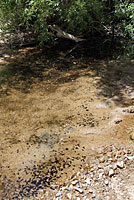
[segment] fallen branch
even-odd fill
[[[75,41],[77,43],[83,41],[87,40],[86,39],[82,39],[71,34],[67,33],[66,32],[61,30],[60,27],[59,27],[56,25],[49,25],[49,27],[51,30],[56,32],[56,35],[57,37],[69,39]]]
[[[64,56],[65,57],[66,57],[70,54],[77,48],[79,47],[81,43],[79,43],[75,45],[72,49],[68,50]]]

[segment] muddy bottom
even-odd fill
[[[119,62],[115,61],[94,60],[90,58],[76,59],[75,58],[63,59],[59,57],[55,60],[48,60],[41,55],[38,59],[37,52],[34,48],[26,48],[13,55],[6,61],[0,63],[1,67],[1,85],[0,90],[1,94],[0,101],[0,135],[1,139],[0,148],[0,178],[1,182],[0,187],[0,193],[1,199],[37,199],[37,195],[42,190],[46,191],[47,187],[52,188],[63,183],[70,177],[86,166],[86,160],[95,156],[96,150],[102,146],[115,144],[117,146],[133,147],[133,141],[130,135],[133,134],[134,114],[134,71],[132,62],[122,61]],[[13,68],[16,71],[12,72]]]

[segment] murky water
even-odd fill
[[[62,52],[54,59],[49,59],[39,50],[35,48],[27,48],[19,51],[16,55],[10,56],[5,63],[1,64],[6,66],[2,70],[1,83],[0,114],[0,134],[1,138],[0,153],[0,161],[1,159],[0,170],[1,176],[0,193],[2,199],[37,199],[38,194],[42,191],[45,192],[48,186],[52,188],[64,182],[79,170],[85,167],[90,155],[94,155],[97,148],[101,146],[115,143],[118,145],[131,145],[132,143],[128,136],[128,129],[133,126],[134,118],[133,113],[123,113],[124,108],[134,104],[134,84],[133,80],[134,76],[133,62],[119,62],[104,60],[96,60],[89,57],[84,57],[77,58],[73,57],[67,58],[61,58]]]

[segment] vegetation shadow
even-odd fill
[[[122,58],[124,59],[117,60],[113,60],[105,62],[105,64],[103,68],[101,66],[99,72],[100,79],[98,83],[97,84],[97,88],[98,86],[99,90],[98,94],[103,96],[108,99],[112,100],[116,105],[125,106],[129,106],[134,104],[134,64],[133,60]]]
[[[101,95],[106,99],[110,99],[117,104],[123,105],[132,105],[134,100],[134,74],[133,61],[124,58],[121,60],[111,60],[111,54],[110,43],[105,46],[102,45],[98,51],[98,47],[99,43],[96,44],[96,49],[94,46],[94,51],[91,51],[91,46],[93,45],[93,41],[90,41],[85,44],[80,45],[80,47],[73,52],[68,56],[64,56],[69,48],[71,49],[75,44],[66,42],[63,46],[63,42],[59,43],[59,46],[51,47],[53,46],[48,46],[45,48],[34,47],[30,47],[19,49],[11,56],[6,59],[6,63],[0,63],[1,70],[0,71],[0,93],[8,95],[9,92],[12,88],[20,91],[24,93],[30,92],[30,89],[38,85],[42,82],[43,84],[43,89],[49,92],[55,91],[60,85],[65,83],[74,81],[80,77],[84,76],[91,77],[95,78],[96,86],[98,90],[97,96]]]

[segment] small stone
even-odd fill
[[[93,193],[93,191],[90,187],[88,190],[88,193]]]
[[[104,174],[104,169],[99,169],[98,172]]]
[[[111,178],[114,174],[114,171],[115,170],[111,169],[109,171],[109,175]]]
[[[77,187],[74,187],[75,190],[82,194],[83,192],[83,190]]]
[[[103,167],[100,165],[98,165],[98,169],[101,169]]]
[[[78,191],[75,191],[75,200],[77,196],[78,198],[80,195]]]
[[[73,188],[73,185],[72,184],[69,186],[70,190],[74,189]]]
[[[83,173],[83,175],[87,175],[89,173],[85,170]]]
[[[56,197],[60,197],[62,194],[59,190],[56,195]]]
[[[134,140],[134,133],[133,131],[130,135],[130,139],[133,140]]]
[[[113,160],[113,158],[109,158],[108,161],[111,163]]]
[[[92,82],[95,84],[98,82],[94,81]]]
[[[96,196],[96,194],[94,192],[92,195],[92,198],[95,198]]]
[[[134,156],[126,156],[128,160],[133,160],[134,158]]]
[[[71,182],[73,184],[71,185],[75,185],[80,181],[77,180],[75,180]]]
[[[71,188],[67,187],[66,186],[65,190],[69,191],[73,190]]]
[[[102,179],[103,173],[100,173],[99,175],[99,179]]]
[[[104,170],[105,175],[107,176],[109,173],[109,168],[107,167],[105,167]]]
[[[118,167],[122,169],[124,166],[124,162],[122,161],[119,162],[118,160],[117,165]]]
[[[80,176],[80,172],[77,172],[77,176]]]
[[[113,169],[116,170],[117,168],[117,164],[113,164]]]
[[[109,182],[106,178],[105,183],[106,186],[107,184],[108,186]]]
[[[89,178],[88,178],[84,181],[88,184],[92,183],[91,182]]]
[[[106,196],[105,198],[106,200],[110,200],[111,199],[110,196]]]
[[[68,199],[72,199],[72,194],[70,193],[68,193],[67,196]]]
[[[53,184],[53,186],[52,184],[50,188],[54,190],[56,189],[56,185]]]
[[[105,162],[105,158],[103,157],[101,157],[99,161],[100,163],[104,163]]]

